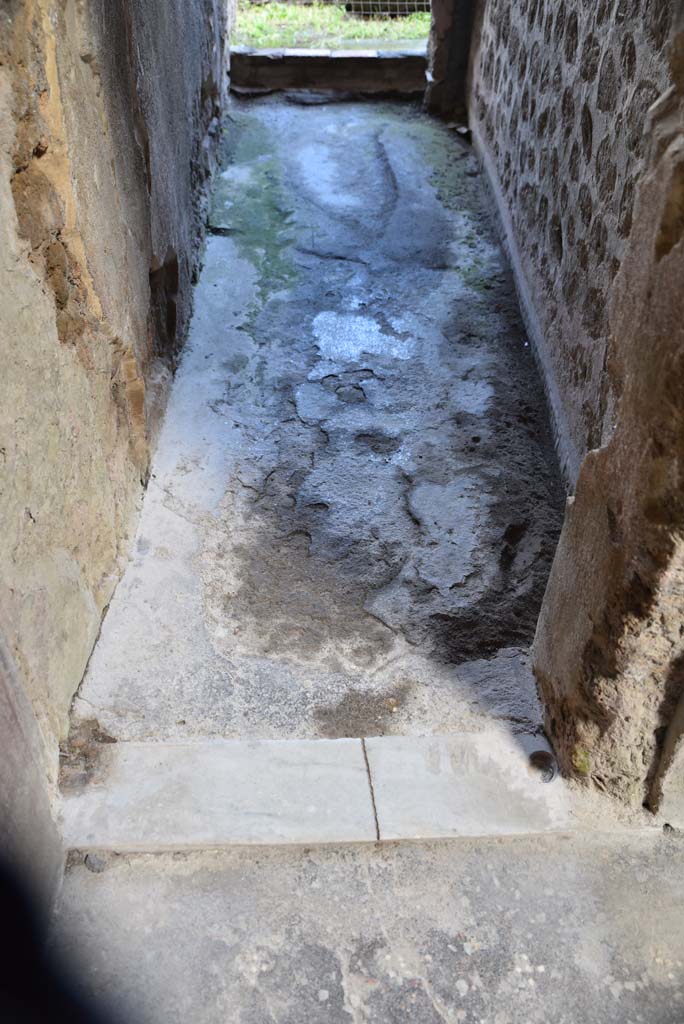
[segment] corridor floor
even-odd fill
[[[195,736],[334,737],[473,729],[494,718],[531,733],[539,727],[539,710],[526,657],[560,525],[562,498],[542,396],[510,281],[490,223],[474,157],[450,130],[404,105],[334,104],[306,107],[271,98],[234,106],[227,133],[226,165],[215,193],[204,270],[196,294],[196,313],[160,441],[132,563],[112,603],[75,710],[118,739]]]
[[[68,862],[55,945],[72,956],[90,993],[113,1002],[126,1021],[206,1024],[388,1024],[681,1021],[684,1003],[676,908],[684,895],[678,840],[638,821],[620,822],[555,778],[527,654],[560,525],[564,502],[540,385],[472,151],[447,127],[400,103],[303,103],[295,96],[232,103],[189,341],[183,353],[158,444],[131,561],[115,594],[75,704],[62,781]]]

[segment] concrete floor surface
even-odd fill
[[[282,848],[124,857],[74,857],[65,881],[64,906],[55,945],[78,966],[87,992],[109,1001],[127,1024],[448,1024],[680,1024],[684,1017],[684,972],[681,919],[684,896],[682,840],[656,836],[547,837],[326,848]]]
[[[204,269],[195,295],[195,315],[158,446],[131,563],[111,603],[74,711],[118,740],[179,739],[200,736],[294,738],[472,731],[499,720],[512,731],[538,732],[542,720],[527,655],[564,507],[540,384],[518,313],[513,286],[491,225],[475,159],[458,137],[408,103],[335,103],[304,107],[271,97],[236,104],[227,122],[225,164],[216,186]]]

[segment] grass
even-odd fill
[[[255,4],[245,0],[239,0],[236,27],[233,37],[233,44],[258,48],[292,47],[305,48],[336,48],[368,39],[379,43],[407,40],[419,40],[427,37],[430,25],[430,12],[416,12],[403,17],[381,19],[356,17],[347,12],[344,6],[321,3],[306,4],[271,2]]]

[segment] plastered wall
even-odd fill
[[[2,822],[6,839],[26,819],[25,804],[42,800],[37,785],[50,796],[56,779],[59,741],[66,733],[70,701],[79,682],[125,559],[165,393],[191,312],[191,285],[200,257],[207,179],[211,171],[226,77],[226,41],[232,13],[218,0],[63,0],[7,0],[0,12],[0,337],[3,352],[0,380],[0,626],[4,693],[14,709],[2,724],[3,773],[14,772],[14,783],[3,784]],[[34,792],[16,782],[22,762]]]

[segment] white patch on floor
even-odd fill
[[[313,326],[317,347],[323,356],[332,359],[358,360],[362,354],[386,356],[405,360],[411,358],[415,350],[415,342],[411,339],[401,339],[383,333],[377,321],[370,317],[358,315],[341,314],[331,311],[323,311],[316,316],[313,322]]]

